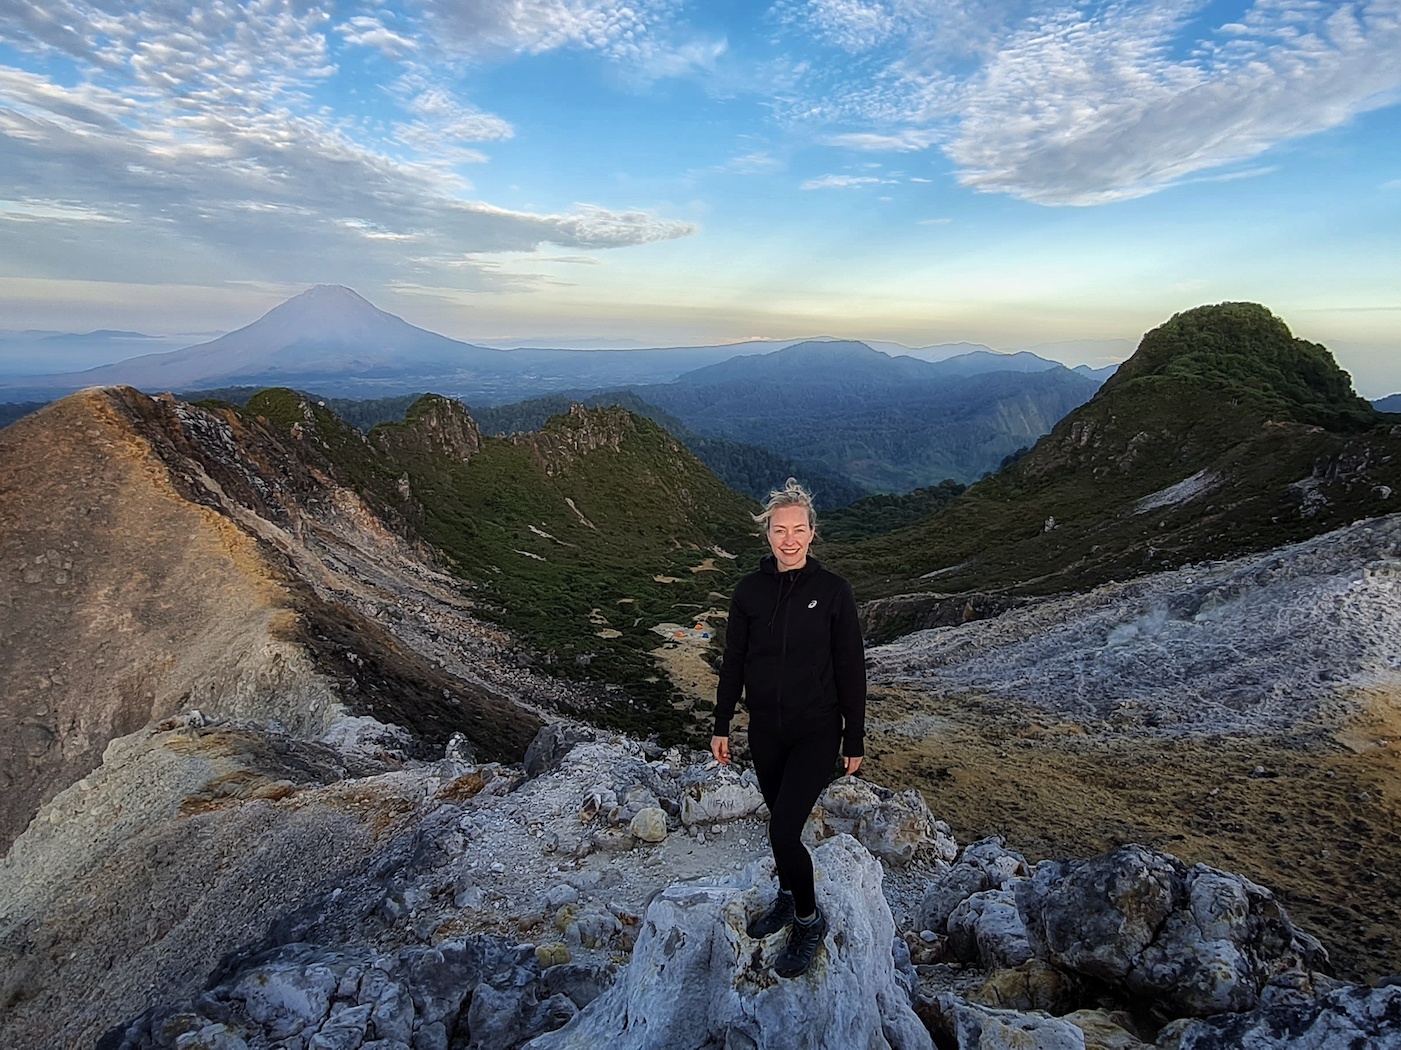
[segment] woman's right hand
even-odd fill
[[[728,736],[713,736],[710,745],[710,749],[716,761],[722,765],[728,765],[730,761],[729,740]]]

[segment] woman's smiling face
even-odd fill
[[[781,572],[801,568],[807,560],[808,549],[813,539],[813,531],[809,521],[808,509],[799,505],[789,505],[776,508],[771,514],[766,535]]]

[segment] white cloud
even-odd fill
[[[535,214],[474,201],[457,166],[486,159],[468,144],[511,139],[515,128],[449,91],[424,63],[405,66],[397,89],[383,97],[402,119],[371,122],[333,115],[315,100],[322,85],[336,75],[334,47],[375,47],[392,59],[408,54],[382,20],[358,16],[336,26],[323,10],[304,0],[250,0],[240,5],[191,6],[171,0],[131,4],[110,0],[0,0],[0,42],[26,52],[65,56],[78,70],[76,83],[0,65],[0,170],[4,171],[7,229],[0,258],[63,277],[104,276],[111,259],[121,258],[131,280],[226,279],[232,271],[251,279],[279,281],[382,279],[405,270],[404,248],[414,246],[418,279],[440,265],[478,287],[502,283],[483,256],[494,251],[531,252],[544,243],[585,249],[616,247],[688,235],[695,227],[640,211],[581,206],[563,214]]]
[[[537,54],[570,46],[605,52],[620,57],[641,57],[656,26],[667,24],[678,6],[676,0],[446,0],[423,0],[422,6],[435,30],[435,39],[444,49],[468,56],[479,56],[496,52]]]
[[[869,50],[885,42],[896,28],[898,17],[888,4],[865,2],[861,0],[807,0],[794,15],[806,18],[825,40],[843,50],[854,53]]]
[[[392,30],[377,18],[366,16],[355,16],[337,28],[347,44],[375,49],[392,59],[398,59],[412,54],[419,49],[416,41]]]
[[[802,182],[799,188],[803,191],[833,188],[855,188],[868,185],[881,184],[887,184],[893,180],[870,176],[857,176],[833,174],[829,174]]]
[[[956,163],[959,181],[971,188],[1053,205],[1102,203],[1142,196],[1197,175],[1250,161],[1281,143],[1339,126],[1367,110],[1397,102],[1401,85],[1401,0],[1361,0],[1338,4],[1301,0],[1255,0],[1242,17],[1216,27],[1200,21],[1212,9],[1201,0],[1096,0],[1069,5],[1061,0],[888,0],[884,4],[789,2],[782,6],[787,27],[802,25],[814,40],[848,46],[833,36],[836,15],[888,15],[886,36],[861,38],[868,53],[852,78],[819,86],[821,93],[790,104],[789,117],[866,125],[868,129],[829,140],[856,150],[918,149],[937,145]]]
[[[557,244],[597,248],[612,247],[671,239],[692,234],[698,229],[694,224],[682,221],[660,219],[640,211],[620,213],[592,205],[581,205],[574,214],[543,218],[553,232],[544,239]]]
[[[97,209],[54,200],[28,199],[24,200],[0,200],[0,220],[27,222],[56,219],[68,222],[101,222],[106,223],[123,222],[120,218],[104,213]]]
[[[912,152],[926,149],[940,139],[940,133],[930,129],[907,129],[887,134],[864,132],[833,135],[823,140],[828,144],[868,152]]]
[[[787,164],[764,151],[756,151],[744,155],[738,156],[712,170],[728,173],[746,175],[754,175],[769,174],[785,170]]]
[[[510,123],[492,114],[485,113],[463,104],[450,91],[426,78],[412,74],[401,79],[399,87],[404,106],[416,119],[395,124],[395,137],[398,142],[412,147],[438,167],[449,170],[463,163],[484,163],[487,158],[480,151],[464,147],[462,143],[508,140],[516,133]]]

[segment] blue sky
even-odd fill
[[[1370,397],[1401,388],[1401,0],[1069,3],[1034,0],[436,0],[214,3],[131,0],[0,0],[0,328],[123,328],[155,333],[233,329],[312,283],[343,283],[410,321],[463,339],[608,339],[660,345],[823,334],[926,344],[968,339],[1008,350],[1060,340],[1132,340],[1176,311],[1227,299],[1265,302],[1301,336],[1326,343]],[[1103,349],[1091,346],[1069,356],[1095,364]]]

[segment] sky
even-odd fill
[[[251,0],[0,0],[0,329],[123,329],[155,334],[233,330],[314,283],[342,283],[410,322],[464,340],[593,340],[656,346],[826,335],[923,345],[968,340],[1007,350],[1073,340],[1069,363],[1106,364],[1104,339],[1132,341],[1179,310],[1232,299],[1265,303],[1300,336],[1327,344],[1367,397],[1401,389],[1401,0],[1113,0],[1085,3],[1032,0]]]

